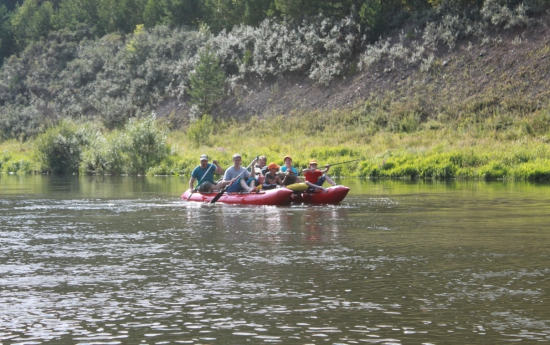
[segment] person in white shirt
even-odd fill
[[[226,169],[224,176],[224,182],[230,184],[227,188],[227,193],[245,191],[250,192],[255,191],[255,180],[253,174],[244,167],[241,166],[242,160],[241,155],[237,153],[233,155],[233,161],[234,165]],[[256,159],[251,163],[251,167],[256,163],[257,159]]]

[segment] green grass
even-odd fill
[[[35,172],[35,161],[32,150],[32,141],[29,141],[22,143],[15,140],[9,140],[0,144],[0,173],[21,173],[26,174]]]
[[[296,166],[303,168],[311,158],[316,158],[322,165],[357,159],[361,162],[335,166],[330,173],[334,176],[403,178],[513,179],[522,180],[550,180],[550,149],[548,145],[549,127],[547,122],[533,130],[533,123],[539,121],[545,109],[516,120],[511,116],[508,125],[495,128],[495,117],[465,124],[456,131],[456,124],[436,126],[419,126],[419,130],[408,133],[383,130],[373,133],[371,125],[354,125],[353,115],[333,112],[329,114],[312,113],[294,114],[292,118],[261,119],[256,117],[244,123],[224,124],[215,129],[208,145],[196,146],[189,142],[184,132],[171,132],[168,140],[173,152],[173,160],[183,174],[187,174],[198,162],[199,154],[204,153],[219,160],[223,166],[231,165],[231,155],[236,152],[243,154],[244,162],[250,161],[257,155],[266,155],[269,160],[281,164],[284,156],[288,154],[292,156]],[[311,131],[310,123],[319,128],[317,132]],[[341,121],[347,116],[349,121]],[[525,130],[526,125],[532,130]]]
[[[295,167],[304,168],[312,157],[317,159],[321,165],[337,163],[357,159],[361,161],[333,167],[329,173],[333,176],[392,178],[415,178],[442,179],[446,178],[479,179],[550,180],[550,148],[546,139],[549,135],[523,135],[517,139],[513,133],[522,130],[523,122],[514,123],[504,131],[481,130],[474,126],[467,130],[456,131],[447,127],[434,130],[424,129],[411,133],[380,132],[365,136],[366,128],[346,129],[346,125],[325,127],[323,131],[312,133],[307,125],[299,124],[299,118],[303,122],[311,115],[315,121],[318,114],[302,114],[298,117],[285,121],[280,117],[277,121],[255,118],[241,124],[214,124],[213,134],[206,145],[195,145],[185,132],[177,131],[169,133],[167,141],[171,152],[161,163],[149,169],[148,173],[155,175],[170,175],[179,174],[188,176],[197,163],[199,155],[206,152],[212,159],[217,159],[223,167],[231,166],[231,158],[234,153],[241,153],[246,166],[256,155],[266,155],[269,161],[281,164],[285,155],[292,155]],[[0,144],[0,170],[5,173],[31,173],[39,170],[33,158],[33,142],[8,141]]]

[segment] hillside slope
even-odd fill
[[[240,118],[252,115],[264,116],[316,110],[327,111],[356,107],[368,100],[374,100],[388,107],[399,108],[397,112],[414,113],[423,122],[430,120],[442,121],[455,120],[485,111],[491,112],[498,108],[517,112],[521,115],[547,105],[548,100],[550,57],[550,31],[548,27],[548,18],[543,18],[530,27],[511,30],[496,30],[490,34],[490,40],[466,39],[460,40],[452,50],[441,44],[427,72],[420,64],[387,61],[360,71],[349,71],[346,76],[333,80],[329,86],[321,85],[307,78],[289,75],[269,80],[252,80],[245,86],[240,87],[214,110],[214,116],[230,115]],[[166,115],[178,109],[174,102],[167,102],[156,111],[160,115]]]

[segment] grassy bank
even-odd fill
[[[282,163],[282,158],[287,154],[292,155],[296,166],[305,167],[311,158],[315,158],[322,164],[331,164],[360,158],[358,163],[339,165],[331,169],[331,174],[336,176],[362,177],[496,179],[550,180],[550,149],[545,137],[524,136],[520,139],[503,140],[498,137],[513,136],[509,133],[480,132],[474,128],[458,131],[451,128],[425,129],[412,133],[379,132],[371,135],[365,128],[358,127],[353,129],[329,125],[323,132],[307,133],[307,130],[293,130],[277,127],[267,127],[267,122],[254,120],[245,125],[233,126],[225,130],[222,135],[213,135],[211,145],[194,147],[184,133],[172,133],[169,138],[171,146],[184,172],[196,164],[198,155],[204,152],[220,160],[225,167],[231,164],[231,155],[235,152],[242,152],[245,161],[250,161],[255,155],[262,154],[268,156],[268,162]]]
[[[412,124],[416,129],[410,133],[402,131],[396,132],[374,128],[372,123],[360,118],[365,110],[326,113],[314,112],[267,119],[253,118],[240,123],[230,123],[198,122],[187,131],[171,131],[166,136],[166,150],[160,148],[158,152],[164,152],[161,160],[150,159],[151,163],[140,172],[152,175],[188,175],[197,164],[199,155],[205,153],[217,160],[225,167],[231,165],[231,156],[236,152],[241,153],[246,164],[258,155],[266,155],[269,161],[281,164],[284,156],[288,154],[292,156],[296,166],[303,168],[311,158],[315,158],[323,165],[358,159],[359,162],[335,166],[331,170],[331,175],[353,177],[499,179],[534,180],[550,180],[550,134],[548,130],[548,120],[540,121],[548,116],[548,110],[544,109],[510,122],[504,129],[494,127],[495,117],[473,121],[465,125],[424,123]],[[40,138],[22,143],[14,140],[3,142],[0,146],[0,170],[4,173],[45,173],[44,160],[39,160],[38,145],[45,142]],[[84,156],[100,159],[101,155],[93,150],[106,150],[93,143],[84,151]],[[121,138],[127,134],[122,131],[105,133],[105,138]],[[117,173],[131,173],[133,167],[126,168],[122,159]],[[91,173],[86,168],[86,162],[81,162],[79,169],[80,174]],[[111,142],[101,139],[107,146],[120,145],[118,140]],[[133,156],[131,151],[116,156]],[[136,146],[135,151],[144,150],[141,144]],[[110,173],[105,170],[95,173]]]

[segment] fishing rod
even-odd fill
[[[355,159],[357,160],[352,160],[338,163],[334,164],[327,164],[331,166],[330,167],[337,165],[345,164],[353,162],[360,161],[360,159]]]

